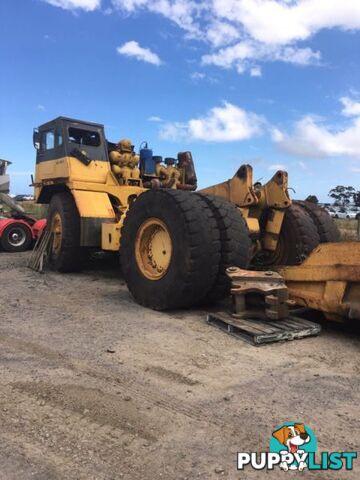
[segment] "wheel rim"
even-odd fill
[[[62,231],[63,233],[62,224],[62,220],[60,215],[57,211],[57,213],[55,213],[52,219],[51,228],[51,233],[53,234],[52,251],[54,254],[58,254],[60,252],[62,240]]]
[[[14,227],[12,228],[11,228],[8,234],[8,240],[9,244],[13,247],[20,247],[24,244],[26,240],[26,236],[25,232],[22,228],[18,227]]]
[[[167,227],[164,222],[156,218],[149,218],[139,227],[135,241],[135,255],[138,268],[145,277],[151,280],[159,280],[166,274],[169,268],[172,256],[172,243],[170,234]]]

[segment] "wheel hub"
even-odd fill
[[[14,227],[9,233],[8,237],[8,241],[10,245],[14,247],[18,247],[22,246],[25,242],[26,238],[25,232],[20,228]]]
[[[54,254],[58,254],[60,252],[62,240],[62,220],[60,215],[58,212],[53,216],[51,226],[51,232],[53,235],[52,250]]]
[[[167,226],[160,219],[154,218],[149,218],[139,227],[135,241],[135,255],[138,268],[145,277],[151,280],[158,280],[164,276],[167,272],[171,261],[172,253],[172,241]]]

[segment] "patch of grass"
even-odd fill
[[[340,231],[341,239],[341,240],[348,241],[360,240],[359,235],[360,229],[358,225],[359,225],[359,220],[353,219],[334,219]]]

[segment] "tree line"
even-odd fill
[[[345,207],[352,203],[356,206],[360,208],[360,190],[356,190],[353,186],[345,186],[339,185],[329,190],[328,196],[334,200],[334,205],[337,206]],[[314,203],[320,203],[316,195],[309,195],[305,200]]]

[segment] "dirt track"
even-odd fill
[[[133,480],[174,479],[262,478],[267,473],[248,470],[243,474],[236,473],[236,451],[267,451],[272,431],[284,421],[303,421],[315,431],[320,451],[358,451],[360,442],[359,334],[325,327],[321,337],[256,348],[206,325],[203,311],[158,313],[141,308],[132,301],[117,269],[94,264],[91,271],[75,275],[37,274],[24,267],[28,253],[15,255],[0,253],[0,347],[0,476],[0,480],[55,479],[129,479]],[[307,479],[359,478],[360,465],[358,459],[353,472],[321,473],[306,473]],[[273,479],[293,474],[276,471],[266,475]]]

